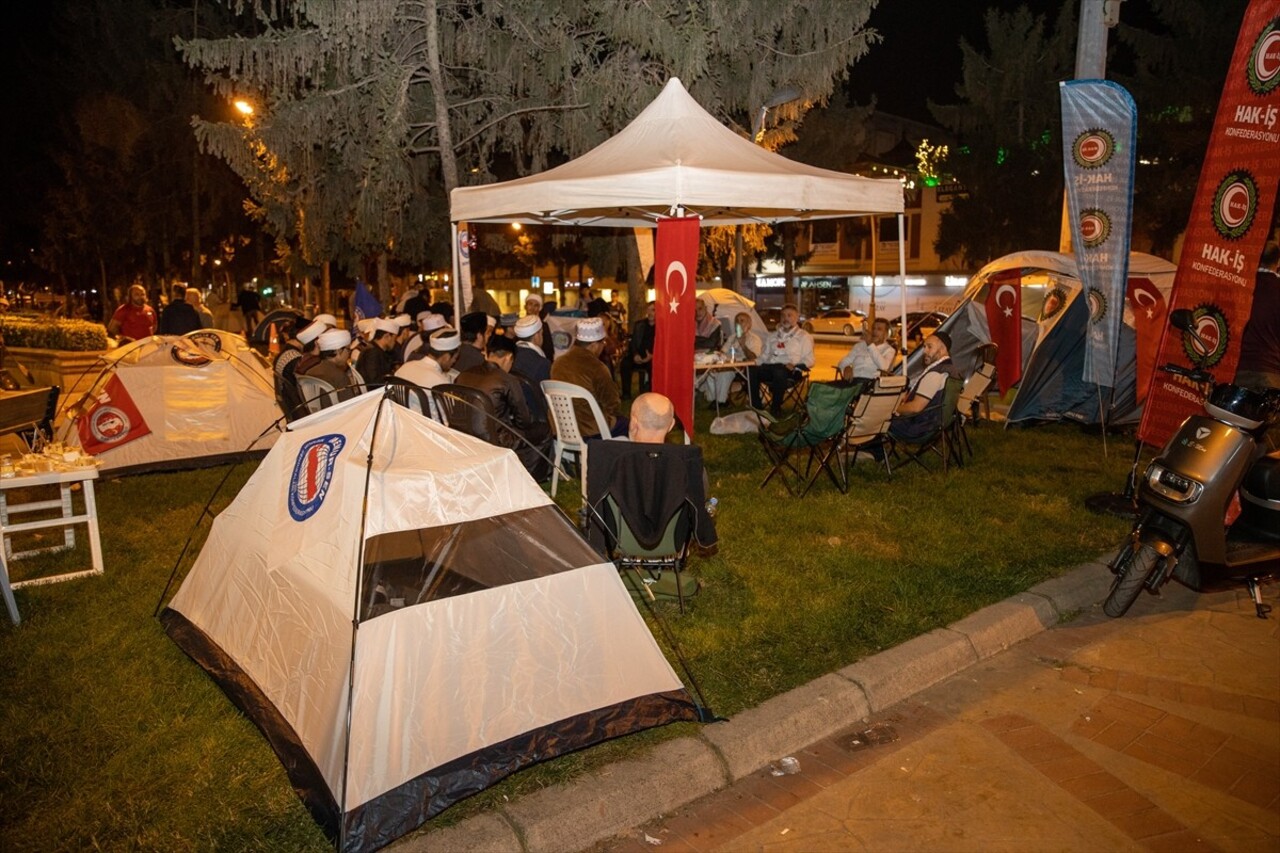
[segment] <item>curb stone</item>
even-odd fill
[[[937,629],[824,676],[736,715],[733,720],[708,726],[698,736],[667,741],[640,758],[619,762],[566,783],[526,796],[500,810],[505,819],[490,813],[475,816],[446,829],[414,835],[391,844],[396,853],[411,853],[422,850],[477,853],[524,851],[581,851],[685,805],[767,765],[771,761],[811,744],[1053,626],[1063,616],[1098,604],[1111,582],[1104,558],[1087,563],[941,629]]]

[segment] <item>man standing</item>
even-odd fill
[[[782,401],[787,389],[804,377],[804,373],[815,364],[814,344],[812,336],[798,325],[799,312],[795,304],[787,304],[782,308],[778,327],[766,340],[764,350],[754,367],[748,371],[751,403],[754,408],[762,408],[760,385],[767,385],[771,392],[770,410],[775,416],[781,413]]]
[[[247,337],[252,335],[261,318],[261,298],[257,291],[256,283],[249,282],[238,292],[236,305],[242,313],[244,322],[244,332]]]
[[[631,397],[632,375],[638,373],[639,393],[643,394],[651,388],[652,362],[655,343],[655,328],[656,307],[654,302],[648,302],[645,316],[635,322],[627,349],[620,361],[620,373],[623,398]]]
[[[170,303],[162,310],[158,328],[161,335],[183,335],[189,332],[198,330],[202,327],[199,314],[187,301],[185,285],[175,285],[171,288]]]
[[[397,365],[397,360],[393,351],[400,328],[394,319],[377,318],[373,322],[373,328],[369,343],[361,352],[357,361],[356,369],[364,381],[366,389],[378,388],[385,384],[387,377],[392,375]]]
[[[580,319],[577,323],[576,341],[570,349],[554,361],[551,367],[551,379],[578,385],[590,392],[599,405],[613,437],[626,435],[628,427],[627,419],[621,416],[621,398],[610,372],[599,357],[605,346],[605,327],[601,318]],[[583,438],[599,436],[598,428],[587,404],[583,401],[575,400],[575,415]]]
[[[214,317],[212,311],[204,304],[202,294],[198,288],[192,287],[187,287],[184,296],[186,302],[193,307],[199,317],[201,329],[213,328],[214,323]]]
[[[837,364],[837,370],[842,380],[846,382],[858,381],[865,386],[874,382],[876,378],[887,373],[893,363],[895,353],[892,345],[887,342],[889,331],[889,321],[885,318],[877,317],[871,327],[871,341],[864,340],[857,342],[851,349]]]
[[[157,321],[155,312],[147,303],[146,289],[140,284],[132,284],[129,289],[127,301],[116,309],[108,325],[108,333],[119,340],[121,344],[149,337],[156,333]]]
[[[949,356],[951,341],[948,332],[938,331],[924,341],[924,362],[927,368],[911,387],[907,395],[900,404],[889,428],[890,435],[907,443],[915,443],[924,440],[934,433],[941,425],[943,394],[947,379],[958,374]]]
[[[550,431],[546,422],[535,421],[527,405],[524,392],[518,379],[510,375],[517,349],[516,343],[507,336],[492,336],[487,343],[486,360],[480,365],[459,373],[456,384],[480,390],[490,397],[495,416],[507,428],[490,427],[489,434],[494,444],[514,450],[528,472],[537,480],[541,481],[551,474],[545,459]]]
[[[319,359],[303,373],[300,369],[299,374],[313,377],[328,383],[336,391],[339,402],[350,399],[359,393],[350,370],[351,345],[352,337],[348,331],[341,329],[333,329],[320,335],[317,342]]]

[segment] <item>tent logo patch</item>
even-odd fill
[[[1280,16],[1267,24],[1262,30],[1252,50],[1246,73],[1248,85],[1252,92],[1258,95],[1267,95],[1280,84]]]
[[[1215,229],[1225,238],[1234,240],[1244,236],[1250,229],[1258,207],[1258,187],[1254,178],[1248,171],[1240,169],[1229,172],[1220,183],[1214,195],[1212,210],[1212,218]]]
[[[328,491],[339,454],[345,445],[345,437],[338,434],[331,434],[309,440],[300,447],[289,485],[288,507],[291,517],[296,521],[304,521],[316,513],[323,503]]]
[[[130,433],[131,422],[128,416],[122,409],[107,405],[102,405],[95,410],[89,420],[89,428],[92,435],[97,441],[103,444],[115,444]]]
[[[1095,208],[1081,210],[1079,228],[1083,244],[1087,248],[1095,248],[1105,243],[1109,238],[1111,231],[1111,225],[1109,217],[1105,211]]]
[[[221,352],[222,348],[222,341],[219,335],[213,332],[205,331],[189,332],[185,337],[201,346],[210,348],[215,352]]]
[[[1182,342],[1183,350],[1194,366],[1205,368],[1211,368],[1220,362],[1226,353],[1229,338],[1226,317],[1216,305],[1205,303],[1194,309],[1192,326],[1195,336],[1187,332],[1182,333]]]
[[[1093,128],[1083,132],[1076,137],[1072,147],[1073,160],[1081,169],[1091,169],[1098,168],[1106,164],[1111,158],[1115,150],[1115,141],[1111,133],[1106,130],[1098,128]]]
[[[211,358],[201,353],[194,347],[188,344],[179,343],[170,347],[170,354],[174,361],[185,366],[202,367],[211,363]]]
[[[1055,287],[1046,294],[1042,310],[1042,319],[1048,319],[1058,314],[1066,303],[1067,299],[1067,293],[1062,287]]]

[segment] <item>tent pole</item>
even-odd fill
[[[905,278],[905,249],[903,238],[905,218],[904,213],[897,213],[898,231],[898,255],[899,259],[898,280],[900,294],[902,326],[900,345],[903,353],[903,375],[910,383],[907,367],[907,337],[908,333],[906,285]]]
[[[462,301],[460,274],[458,223],[455,221],[451,223],[451,264],[453,280],[453,300],[455,304],[455,329],[460,330],[460,320],[467,307]]]

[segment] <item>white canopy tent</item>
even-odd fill
[[[803,164],[764,149],[720,123],[691,97],[678,78],[671,78],[658,96],[626,128],[582,156],[543,173],[501,183],[454,189],[451,194],[455,280],[465,287],[465,277],[458,276],[458,223],[481,222],[618,227],[656,227],[658,218],[679,214],[700,216],[704,225],[771,223],[897,213],[899,220],[899,277],[905,277],[905,259],[902,241],[904,197],[901,183],[895,179],[871,179]],[[458,293],[465,305],[471,294]]]

